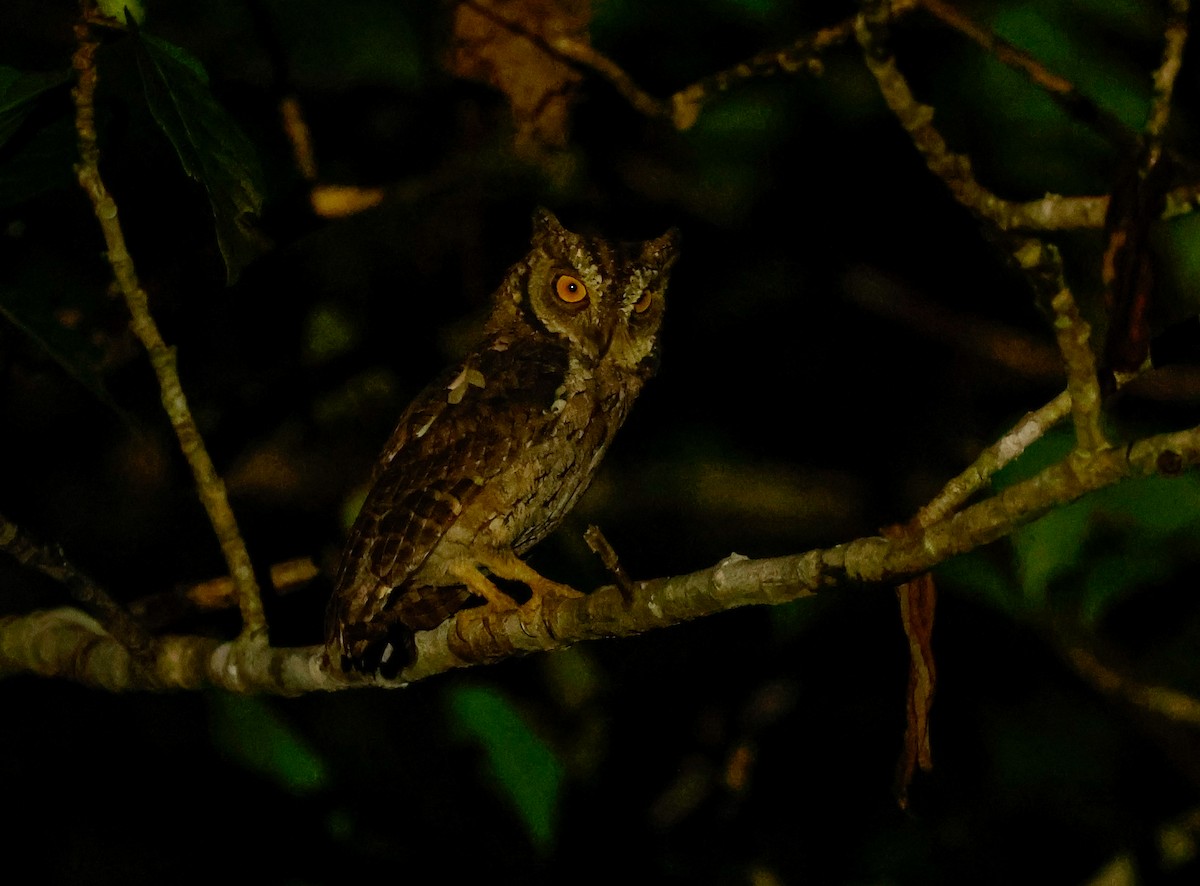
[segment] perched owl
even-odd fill
[[[655,372],[667,281],[679,248],[676,230],[644,243],[620,244],[567,231],[549,211],[540,208],[534,215],[531,250],[510,269],[497,291],[482,337],[468,355],[422,391],[403,413],[375,468],[373,483],[345,547],[327,620],[329,658],[348,669],[393,676],[415,659],[414,631],[431,629],[478,598],[499,609],[518,605],[489,579],[489,575],[527,585],[532,595],[523,606],[538,607],[544,595],[577,593],[541,576],[519,558],[558,526],[585,490],[644,382]]]

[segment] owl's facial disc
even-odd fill
[[[671,267],[678,253],[678,232],[670,231],[655,240],[636,242],[614,242],[565,230],[550,213],[542,210],[535,214],[533,246],[523,270],[520,289],[514,294],[516,313],[538,330],[570,343],[571,353],[585,364],[607,363],[643,376],[655,362],[656,342],[663,315],[664,295]]]

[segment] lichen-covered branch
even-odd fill
[[[671,120],[677,129],[686,130],[695,124],[704,104],[716,96],[747,80],[772,75],[779,72],[790,73],[801,71],[821,73],[820,52],[846,42],[854,35],[853,19],[848,19],[838,24],[799,38],[783,48],[763,51],[733,66],[704,77],[673,94],[668,101]],[[893,12],[914,8],[912,2],[895,2]]]
[[[68,679],[112,691],[182,689],[221,687],[238,692],[268,691],[274,694],[291,695],[322,687],[322,666],[319,650],[272,649],[266,645],[191,636],[165,636],[158,639],[152,661],[138,669],[126,649],[114,640],[92,617],[78,609],[60,608],[19,616],[0,617],[0,676],[21,672]],[[310,664],[310,676],[304,674],[306,659]]]
[[[98,76],[94,61],[98,44],[91,35],[89,20],[97,15],[91,2],[83,0],[83,16],[76,26],[77,48],[72,61],[79,78],[73,93],[80,160],[76,167],[77,179],[92,204],[106,243],[108,261],[131,315],[131,327],[147,352],[159,383],[162,401],[196,481],[198,494],[213,526],[232,577],[237,586],[245,639],[265,639],[266,627],[260,596],[251,562],[226,495],[224,484],[211,461],[192,415],[177,372],[175,351],[165,343],[149,310],[147,293],[141,286],[119,221],[117,204],[103,182],[99,169],[100,156],[95,123],[94,99]]]
[[[957,201],[1001,231],[1091,229],[1102,229],[1109,202],[1107,197],[1065,197],[1049,194],[1036,201],[1012,202],[998,197],[976,181],[969,158],[951,150],[934,124],[934,108],[917,101],[887,45],[887,30],[894,12],[884,0],[866,0],[855,24],[855,32],[868,68],[876,80],[885,101],[924,159],[928,168],[943,181]]]
[[[863,12],[857,17],[855,30],[867,67],[875,78],[885,101],[924,159],[930,171],[942,180],[960,203],[1003,229],[1003,217],[1007,208],[1004,202],[978,184],[974,177],[969,159],[964,155],[952,152],[933,123],[934,109],[917,101],[895,62],[887,43],[887,31],[891,18],[887,4],[878,0],[863,2]]]
[[[1030,237],[1020,243],[1014,253],[1018,263],[1028,278],[1054,312],[1054,329],[1067,371],[1067,384],[1078,447],[1087,452],[1109,447],[1101,426],[1101,391],[1097,375],[1095,358],[1090,345],[1091,326],[1082,318],[1065,278],[1060,255],[1054,246]]]
[[[1041,199],[1024,202],[1013,202],[992,198],[990,219],[1001,231],[1056,231],[1102,229],[1110,200],[1108,196],[1065,196],[1054,194],[1048,194]]]
[[[286,649],[192,637],[161,637],[152,666],[142,672],[132,667],[129,653],[88,616],[77,610],[62,609],[0,619],[0,675],[24,672],[68,678],[114,690],[183,689],[216,686],[234,691],[291,694],[369,685],[398,686],[458,668],[494,662],[522,654],[561,648],[583,641],[641,633],[743,606],[785,603],[848,583],[894,583],[924,572],[954,556],[993,542],[1058,507],[1127,478],[1174,474],[1200,463],[1200,427],[1140,440],[1127,448],[1081,451],[1030,478],[920,530],[908,530],[893,537],[864,537],[830,548],[777,558],[753,560],[733,554],[715,566],[692,574],[636,583],[628,603],[616,587],[605,587],[582,598],[550,598],[538,617],[523,609],[500,613],[483,607],[463,611],[433,630],[417,634],[418,661],[392,682],[330,669],[321,646]]]

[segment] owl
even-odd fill
[[[520,558],[559,525],[585,490],[641,388],[656,371],[665,292],[680,240],[675,229],[647,243],[618,243],[570,232],[547,209],[534,213],[531,249],[508,273],[497,290],[481,338],[462,359],[424,389],[405,410],[376,464],[373,482],[345,546],[327,616],[326,643],[330,660],[349,670],[393,676],[416,659],[414,632],[431,629],[464,607],[478,603],[500,610],[519,605],[492,578],[527,586],[531,595],[521,606],[537,608],[546,596],[578,593],[536,572]]]

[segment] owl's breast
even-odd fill
[[[550,403],[513,432],[519,436],[500,468],[487,479],[480,478],[480,487],[437,545],[415,580],[440,584],[439,566],[482,546],[494,550],[512,550],[521,555],[556,529],[588,486],[610,442],[625,417],[636,391],[624,383],[600,384],[593,377],[574,383],[569,375]]]
[[[586,490],[617,430],[623,422],[632,399],[632,393],[620,385],[566,393],[554,402],[550,413],[557,412],[547,424],[545,440],[531,441],[528,458],[520,460],[511,477],[514,515],[510,544],[519,554],[531,548],[557,527]]]

